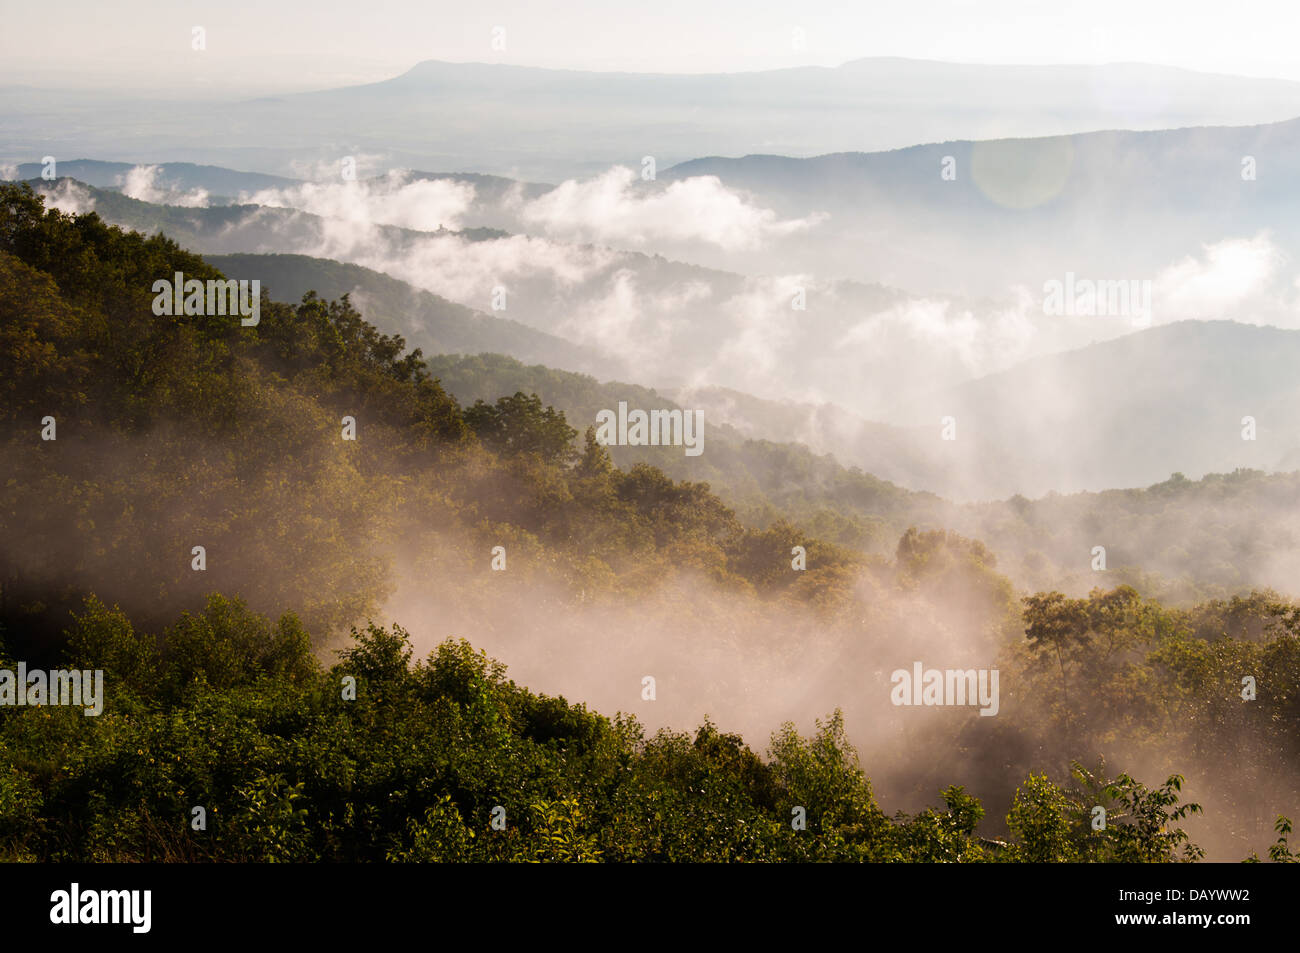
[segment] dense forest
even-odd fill
[[[869,545],[842,524],[873,518],[819,501],[816,511],[745,519],[705,482],[680,480],[646,461],[619,466],[589,429],[517,383],[460,403],[434,374],[453,369],[369,324],[347,298],[275,302],[265,290],[256,327],[233,315],[155,315],[154,281],[227,277],[175,243],[47,209],[29,186],[0,185],[0,667],[103,669],[104,714],[87,718],[78,707],[0,707],[0,858],[55,860],[751,860],[1056,861],[1295,860],[1287,838],[1300,793],[1300,606],[1263,589],[1175,606],[1127,584],[1080,594],[1018,591],[983,541],[939,527],[906,528],[882,547],[898,512],[879,513]],[[914,662],[1001,670],[1003,691],[998,718],[965,709],[894,708],[883,673]],[[584,704],[517,685],[491,651],[533,680],[573,686]],[[643,695],[643,673],[654,672],[661,696]]]

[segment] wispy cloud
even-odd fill
[[[415,179],[407,170],[393,170],[381,178],[348,181],[310,182],[283,189],[274,188],[241,194],[239,201],[271,207],[295,208],[354,226],[368,226],[382,224],[423,231],[459,228],[464,214],[474,204],[475,190],[472,184],[445,179]]]
[[[117,181],[125,195],[138,200],[158,204],[187,207],[206,207],[209,203],[209,193],[201,188],[188,191],[179,189],[165,182],[160,182],[161,168],[157,165],[140,165],[117,177]]]
[[[725,186],[716,176],[701,176],[675,181],[665,187],[652,182],[641,183],[633,169],[619,166],[586,181],[570,180],[526,204],[519,213],[524,222],[555,238],[578,241],[594,241],[638,249],[658,242],[702,242],[730,251],[754,249],[774,238],[809,230],[827,216],[818,212],[798,219],[780,219],[775,211],[757,206],[746,195]]]
[[[1154,282],[1153,297],[1156,307],[1155,319],[1158,324],[1174,320],[1230,318],[1241,321],[1259,321],[1283,307],[1277,299],[1285,256],[1266,233],[1252,238],[1232,238],[1204,245],[1199,255],[1189,255],[1161,271]]]

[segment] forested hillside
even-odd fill
[[[1293,856],[1285,840],[1300,792],[1300,608],[1269,593],[1170,609],[1122,585],[1080,597],[1016,591],[986,544],[945,530],[905,529],[882,555],[780,518],[749,526],[705,482],[677,480],[649,462],[619,467],[586,427],[517,384],[471,404],[455,399],[419,351],[376,329],[346,300],[262,301],[255,327],[232,315],[156,315],[154,281],[223,275],[173,242],[52,211],[25,185],[0,190],[0,667],[103,669],[106,687],[102,716],[67,707],[0,705],[0,850],[6,858],[77,860],[1166,860]],[[970,708],[901,708],[891,704],[888,671],[925,664],[1001,670],[998,717]],[[862,518],[892,519],[891,486],[881,483],[877,512],[864,500]],[[1091,825],[1097,805],[1110,812],[1104,830]],[[1246,701],[1243,675],[1259,687]]]
[[[761,528],[788,517],[823,539],[886,555],[906,528],[951,529],[982,540],[997,556],[1000,568],[1022,589],[1060,589],[1080,597],[1096,586],[1132,585],[1144,594],[1185,606],[1210,598],[1228,598],[1255,588],[1272,588],[1294,595],[1300,566],[1293,553],[1300,529],[1300,474],[1242,470],[1190,480],[1179,474],[1149,487],[1074,494],[1050,493],[1034,501],[1021,496],[979,504],[956,504],[929,493],[911,491],[793,442],[748,437],[715,419],[711,402],[689,403],[685,396],[672,399],[647,388],[539,366],[496,354],[432,356],[427,364],[451,394],[467,403],[520,387],[565,412],[570,420],[592,422],[597,412],[622,400],[641,407],[705,406],[707,453],[687,458],[677,447],[610,447],[612,458],[624,468],[645,461],[680,479],[706,480],[746,524]],[[1105,547],[1106,563],[1098,570],[1094,550]]]
[[[204,255],[205,260],[224,272],[259,279],[276,301],[297,302],[310,290],[329,300],[349,295],[355,305],[364,308],[368,321],[380,328],[403,335],[411,344],[431,354],[477,353],[483,351],[507,352],[524,360],[568,368],[583,369],[599,367],[599,357],[588,350],[505,317],[482,313],[439,297],[378,272],[360,266],[299,255],[234,255]]]

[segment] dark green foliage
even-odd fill
[[[507,456],[531,453],[550,463],[570,462],[576,456],[571,444],[578,431],[567,425],[563,414],[543,405],[537,396],[517,392],[512,396],[499,398],[492,406],[480,400],[465,411],[465,422],[488,448]]]
[[[369,625],[328,671],[311,663],[291,616],[274,625],[232,601],[214,595],[202,617],[183,617],[158,638],[165,664],[153,680],[133,668],[148,653],[119,612],[89,600],[70,645],[69,659],[82,664],[98,651],[117,662],[107,670],[113,691],[106,715],[95,719],[58,707],[0,711],[0,849],[10,858],[69,860],[779,861],[786,860],[965,861],[1013,858],[990,853],[975,832],[984,809],[958,786],[943,792],[944,809],[888,819],[877,805],[837,712],[806,739],[789,724],[773,737],[767,760],[707,721],[694,737],[663,731],[647,739],[635,721],[602,717],[565,701],[518,688],[496,663],[463,641],[447,641],[414,666],[405,631]],[[1176,808],[1176,781],[1153,793],[1124,776],[1110,787],[1133,819],[1088,858],[1162,860],[1186,835],[1168,826],[1191,808]],[[1018,796],[1012,826],[1019,836],[1010,853],[1030,859],[1074,859],[1079,848],[1061,846],[1072,822],[1073,803],[1042,779],[1030,779],[1035,805]],[[206,831],[191,827],[195,805],[206,810]],[[344,699],[345,675],[357,679],[356,700]],[[504,809],[504,830],[490,823],[497,807]],[[802,808],[806,827],[792,825],[795,808]]]

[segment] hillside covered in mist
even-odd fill
[[[60,178],[38,185],[64,211],[96,210],[109,221],[144,232],[163,232],[204,255],[265,255],[255,268],[283,300],[296,301],[312,284],[370,292],[357,301],[377,324],[434,354],[491,352],[676,394],[753,438],[798,443],[902,487],[962,501],[1150,486],[1179,472],[1193,479],[1240,469],[1288,472],[1300,457],[1290,361],[1296,346],[1295,298],[1286,263],[1300,253],[1300,240],[1285,220],[1295,201],[1296,120],[1249,127],[1213,127],[936,144],[883,153],[691,160],[645,181],[625,166],[553,185],[489,176],[396,170],[355,179],[292,180],[182,164],[62,163],[105,187]],[[1146,284],[1151,295],[1125,313],[1047,313],[1043,288],[1071,276]],[[958,421],[956,439],[941,440],[942,420]],[[956,161],[954,180],[940,176],[946,155]],[[729,392],[754,398],[731,401],[709,397]],[[285,252],[341,264],[310,264]],[[240,192],[224,200],[208,186]]]
[[[905,529],[883,554],[821,537],[789,517],[749,524],[705,482],[676,478],[648,462],[616,462],[585,424],[519,387],[491,393],[493,364],[427,359],[343,300],[261,301],[260,317],[155,314],[154,281],[223,274],[178,244],[47,209],[29,188],[0,188],[0,531],[0,665],[103,668],[108,687],[102,719],[69,708],[0,707],[0,845],[9,857],[53,859],[590,859],[1159,860],[1293,855],[1273,821],[1298,801],[1300,609],[1269,591],[1172,609],[1125,585],[1078,596],[1017,591],[985,542],[944,529]],[[996,718],[971,707],[900,707],[891,701],[890,672],[916,665],[1001,671]],[[189,809],[203,803],[214,821],[205,840],[188,832]],[[477,370],[482,399],[438,379]],[[1099,837],[1089,823],[1099,803],[1114,820]],[[1205,493],[1228,493],[1232,479],[1201,484]],[[490,826],[497,806],[509,820],[504,832]],[[1150,497],[1185,492],[1176,480]],[[1259,695],[1243,699],[1246,674]]]

